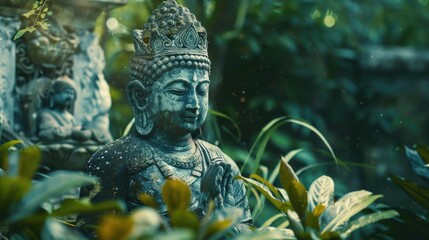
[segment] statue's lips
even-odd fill
[[[193,121],[197,120],[197,119],[199,115],[197,114],[185,114],[181,116],[183,117],[182,118],[188,121]]]

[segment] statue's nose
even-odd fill
[[[198,99],[195,93],[192,93],[188,98],[185,106],[186,110],[191,111],[195,113],[197,113],[200,107],[199,104]]]

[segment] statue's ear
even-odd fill
[[[130,82],[127,87],[128,96],[130,100],[133,107],[140,111],[141,111],[145,110],[147,103],[147,97],[148,93],[147,90],[142,83],[138,80],[133,80],[135,81]]]
[[[147,96],[148,98],[148,92],[146,88],[139,80],[134,80],[128,84],[128,96],[130,100],[132,105],[135,118],[135,124],[137,132],[143,135],[148,135],[152,131],[153,127],[153,118],[150,113],[150,109],[147,109],[148,101]]]

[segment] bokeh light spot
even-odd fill
[[[117,19],[115,18],[108,18],[106,22],[106,25],[109,30],[111,30],[117,28],[119,25],[119,23]]]
[[[334,26],[336,22],[335,18],[331,15],[326,15],[323,21],[326,27],[330,28]]]

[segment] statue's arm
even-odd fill
[[[113,150],[109,147],[105,147],[96,152],[87,163],[84,172],[89,175],[97,177],[99,181],[97,184],[81,187],[80,198],[89,198],[93,204],[107,200],[122,200],[126,201],[129,179],[125,162],[125,156],[117,155],[118,151]],[[82,229],[82,230],[90,235],[94,234],[94,230],[90,228],[98,223],[102,214],[113,214],[116,212],[105,212],[97,215],[93,214],[85,215],[80,215],[78,218],[78,224]],[[108,149],[110,150],[103,150]]]
[[[50,113],[46,111],[41,111],[38,116],[39,120],[39,131],[38,136],[43,140],[52,140],[65,139],[71,136],[72,132],[71,128],[65,126],[61,126],[58,122]]]

